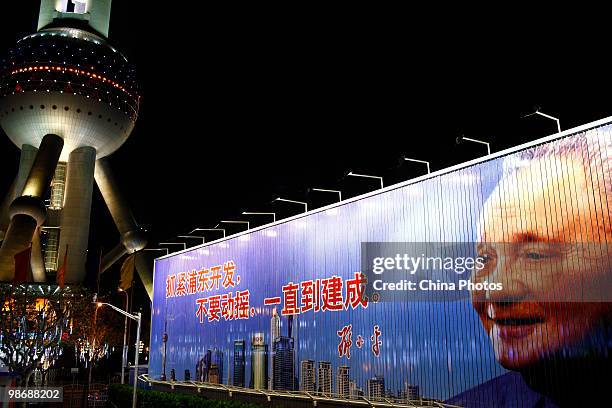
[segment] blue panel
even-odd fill
[[[245,385],[252,383],[252,344],[255,333],[264,333],[264,342],[272,352],[271,323],[273,307],[280,313],[284,304],[264,306],[264,298],[283,297],[283,285],[340,276],[345,284],[361,270],[361,242],[477,242],[487,235],[517,232],[562,230],[568,219],[575,215],[582,225],[594,222],[599,235],[587,234],[576,240],[610,243],[610,167],[611,139],[609,126],[578,134],[418,182],[393,189],[216,243],[156,261],[150,363],[149,374],[156,378],[162,374],[163,332],[168,332],[166,376],[174,369],[180,379],[187,368],[194,377],[196,365],[209,349],[222,351],[225,361],[222,382],[233,378],[234,340],[245,340]],[[560,365],[576,356],[575,350],[609,353],[609,326],[596,326],[599,320],[593,317],[593,324],[583,327],[569,319],[563,321],[564,309],[572,310],[574,303],[541,303],[542,310],[553,310],[546,319],[558,321],[556,328],[540,322],[531,341],[538,342],[543,333],[558,336],[557,343],[548,340],[544,346],[531,344],[524,347],[511,342],[509,333],[520,332],[506,326],[502,334],[492,334],[501,323],[486,332],[471,299],[453,301],[369,303],[367,307],[337,311],[307,311],[296,316],[293,323],[296,385],[299,381],[301,360],[331,361],[333,386],[335,393],[337,368],[343,365],[350,366],[350,379],[368,396],[368,381],[377,376],[384,378],[384,387],[396,396],[410,384],[417,385],[423,396],[475,406],[511,406],[518,400],[550,403],[550,399],[526,387],[540,366],[553,360]],[[176,282],[172,296],[167,296],[168,276],[222,266],[230,261],[234,261],[240,282],[234,287],[176,296]],[[211,321],[212,296],[249,290],[248,318]],[[350,359],[338,351],[341,338],[337,333],[349,324],[352,330]],[[600,303],[583,316],[588,321],[593,316],[610,316],[609,303]],[[496,209],[515,202],[522,203],[506,218],[491,218]],[[539,285],[550,281],[543,274],[530,277],[524,285],[534,292]],[[372,351],[372,336],[376,325],[381,330],[379,356]],[[288,336],[289,316],[281,316],[280,336]],[[200,323],[197,299],[203,299],[208,313]],[[597,278],[608,279],[612,273],[608,266]],[[568,334],[572,329],[585,331],[580,339]],[[525,305],[526,300],[515,300],[510,304]],[[273,372],[273,361],[269,360],[268,374]],[[363,337],[363,344],[358,348],[358,335]]]

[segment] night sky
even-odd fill
[[[431,25],[417,26],[418,16],[368,10],[262,9],[246,10],[234,4],[221,11],[195,2],[165,3],[160,11],[149,1],[144,14],[138,1],[114,0],[109,39],[138,69],[143,90],[140,115],[134,132],[123,147],[111,157],[111,163],[139,223],[149,227],[151,244],[170,240],[197,227],[211,228],[221,219],[243,219],[242,211],[277,211],[279,218],[300,212],[301,206],[271,202],[276,196],[308,202],[312,208],[333,202],[336,196],[307,191],[311,187],[341,189],[347,198],[376,188],[377,182],[343,176],[349,171],[384,176],[386,186],[424,173],[421,165],[401,162],[401,155],[431,161],[433,171],[484,155],[485,147],[468,143],[456,145],[455,138],[460,135],[491,141],[494,152],[556,132],[555,122],[538,117],[520,118],[540,105],[543,112],[560,117],[563,130],[611,115],[609,69],[601,53],[593,53],[594,42],[568,41],[560,30],[527,30],[541,22],[537,17],[505,24],[495,20],[482,27],[434,16]],[[0,53],[5,54],[18,38],[35,31],[39,0],[26,0],[3,5],[0,28]],[[120,239],[97,189],[94,193],[91,248],[111,248]],[[17,171],[19,151],[0,130],[0,194],[6,192]],[[250,218],[253,226],[268,221],[265,217]]]

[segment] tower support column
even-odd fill
[[[140,230],[129,208],[127,201],[120,191],[114,178],[107,159],[101,159],[96,162],[95,171],[95,179],[100,191],[121,236],[121,242],[126,249],[127,253],[133,253],[142,250],[147,244],[146,239]]]
[[[68,254],[64,278],[66,283],[82,283],[86,274],[85,268],[89,236],[89,232],[96,152],[93,147],[80,147],[71,152],[67,163],[66,182],[64,205],[61,211],[61,221],[60,242],[58,256],[60,264],[63,260],[67,249]]]
[[[152,302],[153,298],[153,270],[152,266],[154,263],[154,256],[149,252],[145,251],[141,251],[136,254],[135,260],[135,264],[137,272],[146,291],[150,301]]]
[[[95,171],[95,181],[99,188],[104,200],[119,231],[122,237],[132,231],[138,231],[138,227],[130,210],[127,202],[117,186],[116,182],[107,159],[103,158],[96,162]]]
[[[34,162],[38,149],[33,146],[27,144],[22,146],[19,165],[18,173],[13,183],[0,208],[0,240],[2,240],[10,222],[9,212],[9,208],[14,199],[22,195],[23,189],[27,178]]]
[[[38,283],[42,283],[46,281],[46,271],[42,252],[40,236],[41,230],[39,225],[35,230],[32,239],[32,251],[31,256],[30,263],[32,274],[33,281]]]
[[[121,193],[114,178],[108,162],[105,158],[96,161],[95,174],[95,179],[106,204],[121,236],[121,243],[108,254],[104,258],[102,272],[108,268],[122,256],[121,244],[125,249],[125,253],[131,254],[140,251],[146,247],[147,243],[146,238],[139,228],[129,208],[127,201]],[[136,258],[136,268],[143,284],[150,297],[152,293],[152,277],[151,268],[146,266],[146,257],[140,254]]]
[[[33,236],[37,228],[46,220],[46,209],[43,202],[44,196],[50,185],[63,147],[63,139],[57,135],[47,134],[42,141],[24,185],[23,194],[15,199],[9,207],[9,215],[11,220],[0,249],[0,281],[8,281],[13,279],[14,273],[14,256],[31,245]]]

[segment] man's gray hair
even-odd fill
[[[561,160],[573,159],[583,164],[587,176],[593,180],[592,187],[597,190],[604,188],[608,195],[612,195],[612,125],[606,125],[597,128],[565,137],[557,140],[532,147],[509,156],[504,161],[504,177],[511,175],[518,169],[529,164],[533,160],[544,158],[555,158]],[[612,198],[609,203],[612,212]]]

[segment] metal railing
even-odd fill
[[[442,408],[461,408],[461,407],[426,398],[412,400],[393,398],[370,398],[363,396],[343,396],[336,394],[328,394],[322,395],[305,391],[285,391],[277,390],[255,389],[225,385],[221,384],[191,381],[166,381],[156,380],[152,378],[147,374],[143,374],[139,376],[139,380],[144,382],[151,386],[155,385],[168,387],[172,390],[178,390],[182,388],[189,389],[196,389],[198,393],[205,391],[213,391],[226,393],[229,398],[237,398],[237,396],[263,396],[269,403],[273,398],[297,401],[310,401],[314,407],[323,402],[327,402],[341,404],[348,407],[357,407],[404,408],[408,407],[421,408],[429,407]]]

